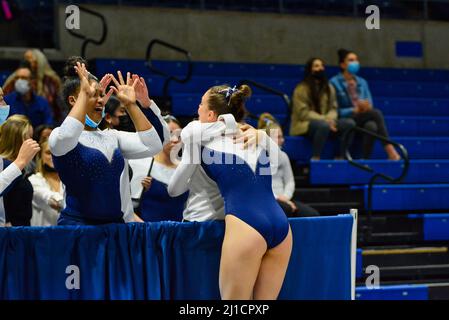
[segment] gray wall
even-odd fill
[[[381,18],[381,30],[366,30],[364,18],[314,17],[298,15],[260,14],[233,12],[199,11],[179,9],[168,9],[135,7],[91,6],[92,9],[100,11],[108,20],[109,34],[106,42],[100,47],[90,46],[87,51],[88,58],[101,57],[130,58],[144,59],[146,47],[149,41],[154,38],[159,38],[190,50],[194,60],[209,61],[228,61],[302,64],[311,56],[321,57],[331,65],[336,65],[336,50],[341,47],[352,49],[358,53],[363,65],[384,67],[449,68],[449,23],[441,22],[390,20]],[[67,56],[80,53],[81,41],[72,37],[65,29],[65,18],[64,7],[59,7],[61,56]],[[395,43],[395,41],[422,41],[424,49],[424,58],[396,58],[395,53]],[[82,14],[80,32],[99,37],[100,24],[86,15]],[[155,52],[155,57],[163,59],[181,59],[181,56],[161,49]]]

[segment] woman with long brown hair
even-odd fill
[[[291,119],[290,135],[303,135],[312,141],[312,160],[319,160],[326,142],[330,136],[338,137],[340,141],[340,147],[337,152],[336,158],[343,158],[343,139],[348,130],[355,126],[354,120],[346,118],[344,119],[338,119],[337,108],[337,102],[335,90],[330,84],[325,73],[325,66],[323,60],[316,58],[312,58],[306,63],[303,81],[296,86],[293,95],[293,105]]]

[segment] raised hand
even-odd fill
[[[133,74],[132,77],[133,81],[139,80],[138,81],[135,88],[135,89],[137,101],[141,104],[142,107],[147,108],[151,105],[151,100],[149,96],[149,92],[146,84],[144,78],[137,76],[139,75]]]
[[[113,76],[112,74],[106,74],[101,80],[99,84],[100,85],[100,89],[102,92],[104,96],[103,99],[105,105],[108,101],[113,92],[114,92],[112,88],[106,93],[106,90],[108,86],[112,80]]]
[[[118,99],[122,102],[125,107],[127,108],[133,105],[135,105],[136,101],[136,95],[135,88],[139,79],[132,80],[129,72],[127,73],[127,77],[126,84],[120,71],[117,72],[119,80],[112,76],[112,80],[116,86],[111,88],[116,94]]]
[[[86,68],[85,63],[81,64],[77,61],[77,65],[74,67],[79,77],[80,81],[80,92],[84,92],[89,98],[94,97],[96,92],[96,85],[98,85],[94,82],[91,83],[93,84],[89,84],[89,80],[88,79],[89,73]]]
[[[25,167],[34,157],[40,150],[40,146],[39,145],[35,140],[31,139],[28,139],[23,142],[16,159],[14,162],[19,168],[22,171]]]

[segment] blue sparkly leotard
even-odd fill
[[[277,202],[272,191],[271,180],[272,169],[276,169],[275,163],[279,150],[278,146],[266,135],[263,143],[254,150],[243,150],[239,144],[235,144],[230,136],[218,134],[210,141],[201,140],[201,148],[196,148],[201,151],[201,166],[210,178],[216,182],[224,199],[225,207],[225,213],[233,215],[249,225],[259,232],[266,241],[268,248],[274,248],[284,240],[290,230],[288,220],[284,212]],[[183,156],[183,160],[178,168],[180,172],[170,181],[170,185],[177,183],[176,178],[184,176],[182,170],[193,172],[193,169],[185,169],[196,165],[187,163]],[[195,147],[187,148],[190,153],[194,152]],[[210,130],[207,128],[202,131],[205,137],[204,131]],[[191,130],[188,125],[186,130]],[[190,157],[186,154],[186,159]]]
[[[132,208],[126,159],[135,159],[152,156],[162,150],[162,143],[169,140],[169,132],[165,122],[160,115],[158,107],[153,103],[149,109],[142,109],[153,126],[150,130],[134,133],[111,130],[84,131],[84,124],[69,115],[64,121],[61,126],[52,131],[49,140],[50,149],[52,153],[54,165],[62,181],[66,187],[66,208],[62,211],[58,221],[58,225],[77,224],[100,224],[126,221],[125,214],[132,214]]]

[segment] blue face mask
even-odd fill
[[[357,74],[360,69],[360,65],[359,62],[355,61],[348,63],[347,71],[352,74]]]
[[[94,129],[96,129],[100,123],[101,121],[101,120],[97,123],[94,121],[86,114],[85,119],[85,125],[86,125]],[[105,116],[105,108],[103,108],[102,113],[102,120]]]
[[[10,111],[10,107],[9,105],[5,105],[1,106],[0,104],[0,125],[4,123],[8,117]]]

